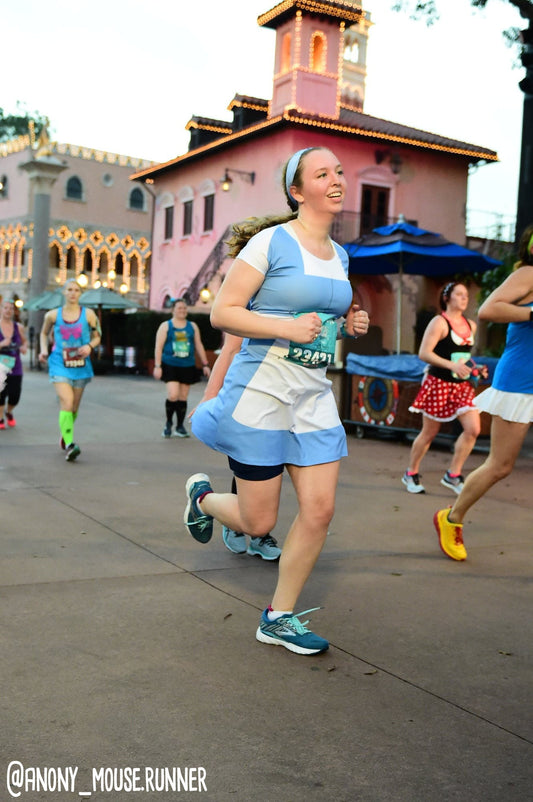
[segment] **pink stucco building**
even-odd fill
[[[495,151],[368,115],[363,112],[366,47],[371,19],[356,0],[285,0],[258,17],[258,25],[276,30],[272,97],[268,100],[235,94],[227,108],[233,115],[231,122],[198,117],[189,120],[190,143],[188,152],[170,161],[134,173],[133,180],[149,184],[156,197],[154,216],[150,308],[162,309],[170,297],[183,296],[207,311],[228,267],[224,242],[232,224],[247,217],[288,211],[280,187],[281,171],[289,155],[301,147],[325,146],[333,150],[342,164],[349,184],[344,210],[332,235],[341,244],[400,216],[462,244],[465,240],[465,213],[469,164],[498,160]],[[383,348],[393,349],[396,277],[354,278],[358,301],[368,310]],[[413,347],[415,311],[433,300],[438,288],[415,276],[404,281],[404,314],[402,342]]]

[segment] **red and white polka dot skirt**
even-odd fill
[[[469,382],[448,382],[428,374],[423,382],[417,395],[409,409],[412,412],[420,412],[435,420],[444,422],[452,420],[472,409],[476,409],[474,401],[474,389]]]

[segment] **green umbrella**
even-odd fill
[[[79,305],[101,309],[117,309],[138,308],[139,305],[129,300],[122,295],[106,287],[99,287],[99,288],[87,290],[80,296]]]
[[[26,310],[33,311],[46,311],[60,307],[64,304],[65,300],[62,290],[56,289],[57,290],[45,291],[32,298],[24,305]]]

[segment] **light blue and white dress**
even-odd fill
[[[242,463],[260,466],[287,464],[303,466],[336,461],[347,454],[345,431],[340,421],[330,382],[326,377],[327,363],[331,362],[337,328],[336,319],[347,313],[352,301],[352,290],[348,277],[348,257],[343,248],[332,241],[332,259],[326,260],[317,258],[302,247],[289,224],[281,224],[264,229],[251,238],[238,257],[265,275],[263,283],[248,307],[258,315],[282,318],[313,311],[320,314],[324,321],[320,339],[324,349],[318,364],[310,345],[299,346],[284,339],[244,338],[241,350],[234,358],[219,394],[199,407],[192,418],[192,431],[204,443]],[[326,329],[330,336],[326,346]]]

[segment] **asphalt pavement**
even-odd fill
[[[182,524],[185,479],[198,469],[209,473],[216,490],[230,489],[226,459],[193,439],[162,439],[164,387],[146,376],[98,375],[86,390],[75,432],[82,451],[76,463],[67,463],[58,445],[57,402],[45,372],[26,370],[16,428],[0,432],[0,577],[2,621],[1,650],[0,800],[60,800],[205,799],[214,802],[493,802],[533,800],[533,701],[532,574],[533,450],[527,444],[513,473],[471,510],[464,530],[469,560],[457,564],[441,554],[432,523],[433,511],[452,502],[454,494],[438,483],[449,462],[449,448],[433,447],[422,464],[426,495],[410,496],[399,482],[408,460],[409,444],[391,439],[349,436],[349,455],[342,463],[335,516],[325,548],[300,600],[299,610],[322,607],[309,615],[311,628],[331,641],[328,653],[306,658],[254,640],[260,612],[271,600],[278,566],[258,558],[227,552],[217,525],[212,542],[203,546],[192,539]],[[282,543],[296,509],[290,481],[284,478],[276,538]],[[470,470],[485,458],[476,451],[465,466]],[[190,393],[193,407],[204,388],[197,384]]]

